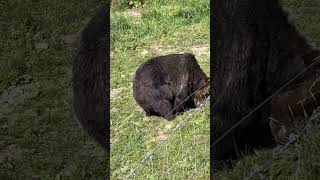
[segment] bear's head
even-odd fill
[[[197,107],[201,106],[209,96],[210,94],[210,83],[209,83],[210,81],[208,77],[205,77],[202,82],[200,88],[195,92],[194,97],[194,102],[196,106]]]

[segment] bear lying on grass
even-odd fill
[[[168,120],[174,119],[177,115],[190,108],[195,108],[196,106],[194,99],[204,99],[210,93],[204,90],[209,87],[208,79],[207,77],[198,64],[193,54],[172,54],[171,55],[161,56],[153,58],[144,63],[137,69],[133,82],[133,96],[137,103],[143,108],[146,113],[146,116],[161,116]],[[194,93],[197,89],[199,92]]]
[[[211,95],[214,103],[211,107],[211,157],[213,164],[210,166],[215,168],[219,166],[219,162],[224,162],[233,158],[237,158],[237,155],[249,151],[254,148],[275,146],[269,126],[268,118],[270,114],[270,103],[267,103],[252,114],[249,113],[299,72],[305,67],[305,57],[312,52],[312,48],[308,45],[306,41],[288,21],[287,17],[277,0],[225,0],[214,2],[213,31],[213,49],[213,55],[211,64],[212,82],[210,86],[212,94]]]
[[[75,114],[84,129],[107,151],[109,145],[108,140],[107,125],[108,121],[107,117],[109,109],[109,85],[107,81],[109,74],[109,65],[108,32],[109,32],[107,20],[107,8],[104,7],[92,18],[82,32],[80,46],[78,54],[73,66],[73,83],[74,105]]]
[[[274,97],[271,102],[271,114],[269,119],[269,123],[272,134],[276,140],[277,144],[282,145],[288,142],[290,134],[292,133],[296,134],[301,131],[308,121],[313,112],[316,107],[320,105],[320,69],[319,67],[320,63],[317,65],[312,67],[310,71],[306,71],[302,79],[297,82],[295,82],[290,86],[283,92]]]

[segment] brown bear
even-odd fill
[[[294,26],[289,23],[287,16],[277,0],[225,0],[213,2],[212,30],[213,44],[211,67],[211,97],[212,101],[211,110],[211,157],[213,164],[210,166],[214,168],[219,167],[219,162],[224,162],[230,159],[237,158],[237,155],[249,151],[253,148],[266,147],[271,147],[275,145],[269,126],[268,118],[270,114],[270,102],[266,103],[253,113],[249,114],[261,103],[292,78],[305,67],[305,57],[314,51],[312,47],[308,45],[304,37],[299,34]]]
[[[73,78],[74,110],[77,118],[82,126],[105,150],[109,150],[108,124],[109,100],[109,81],[108,83],[109,75],[109,51],[108,40],[109,36],[107,7],[103,7],[88,23],[82,32],[80,42],[80,46],[79,51],[73,66]]]
[[[198,101],[205,98],[209,93],[205,90],[209,85],[208,78],[198,64],[194,55],[186,53],[184,54],[173,54],[162,56],[152,58],[141,65],[136,71],[133,83],[133,96],[137,103],[143,108],[146,113],[146,116],[159,116],[171,121],[179,114],[188,109],[197,107],[194,101],[195,97]]]
[[[290,89],[283,92],[274,97],[271,102],[271,114],[269,119],[269,123],[272,134],[274,137],[277,144],[282,145],[288,142],[291,133],[297,134],[306,124],[308,119],[312,114],[313,110],[319,105],[320,101],[320,70],[319,66],[314,66],[311,71],[304,75],[300,82],[296,82],[291,86],[287,87]]]

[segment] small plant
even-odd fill
[[[128,4],[129,6],[129,8],[133,8],[133,7],[137,8],[142,6],[144,4],[144,0],[129,0]]]
[[[113,2],[113,6],[114,5],[116,9],[119,9],[124,10],[130,8],[137,8],[141,7],[145,4],[145,0],[114,0]]]

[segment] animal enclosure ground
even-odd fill
[[[254,176],[252,179],[261,179],[261,177],[268,179],[316,179],[320,177],[319,168],[320,146],[319,141],[320,137],[319,126],[315,126],[308,129],[308,135],[304,137],[297,143],[297,147],[291,146],[284,153],[282,157],[278,160],[273,161],[268,168],[259,175]],[[315,47],[320,48],[320,2],[311,0],[282,0],[281,2],[285,9],[288,13],[290,22],[293,22],[301,33],[305,36],[309,43]],[[249,176],[249,175],[254,169],[256,165],[260,165],[272,158],[272,150],[265,150],[263,151],[257,151],[252,155],[246,157],[237,162],[232,169],[226,169],[214,174],[214,178],[218,180],[223,179],[242,179]],[[318,118],[317,122],[319,122]]]
[[[111,131],[111,153],[111,179],[121,179],[127,176],[148,151],[152,151],[158,143],[163,143],[157,147],[155,152],[145,160],[133,175],[138,179],[168,179],[194,177],[200,179],[209,178],[209,113],[209,101],[204,107],[188,111],[171,122],[158,117],[145,117],[144,112],[133,99],[132,88],[132,79],[137,68],[144,62],[152,57],[174,53],[185,52],[190,52],[194,53],[202,69],[209,76],[210,63],[209,58],[210,31],[209,0],[167,1],[147,1],[144,6],[136,9],[122,10],[111,7],[111,84],[110,105],[111,123],[110,127]],[[172,133],[176,126],[190,116],[193,116],[183,126]]]
[[[106,1],[101,0],[85,1],[72,0],[66,1],[57,0],[27,1],[10,0],[1,2],[0,13],[0,94],[0,179],[103,179],[106,175],[107,162],[102,148],[97,145],[80,127],[73,113],[71,81],[72,66],[79,31],[84,27],[87,22]]]

